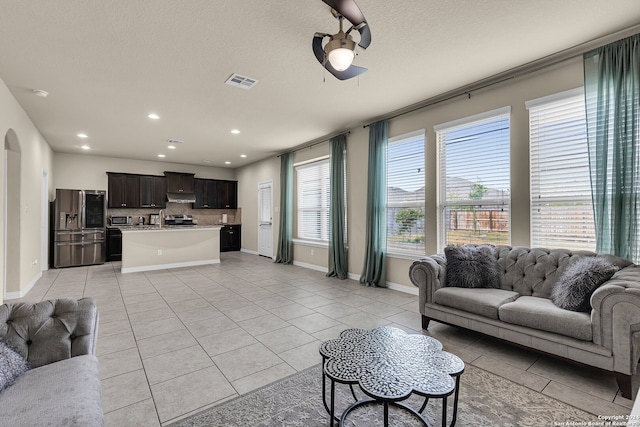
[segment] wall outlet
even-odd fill
[[[38,259],[33,259],[31,263],[33,267],[34,266],[38,265]]]
[[[162,249],[158,249],[157,251],[157,255],[161,256],[162,254]]]

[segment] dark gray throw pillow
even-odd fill
[[[29,369],[28,364],[24,357],[17,352],[3,340],[0,339],[0,392],[12,384],[15,380]]]
[[[590,301],[590,297],[597,288],[612,277],[619,268],[606,259],[596,256],[590,257],[582,257],[570,264],[562,274],[554,286],[551,293],[551,299],[554,304],[559,307],[568,310],[582,312],[587,312],[591,310]]]
[[[466,245],[464,246],[447,246],[444,251],[447,261],[447,268],[446,273],[445,286],[450,287],[477,288],[500,288],[500,276],[495,247],[488,245]]]

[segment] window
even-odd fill
[[[424,215],[425,209],[425,131],[421,130],[389,139],[387,146],[387,251],[393,253],[403,253],[425,255]]]
[[[529,110],[531,195],[531,246],[555,248],[556,247],[572,249],[595,250],[595,234],[591,193],[584,94],[582,88],[526,102],[526,106]]]
[[[297,237],[301,239],[329,242],[329,224],[330,182],[329,178],[330,164],[328,159],[321,160],[296,166],[297,190]]]
[[[440,201],[440,240],[441,248],[448,245],[472,243],[508,244],[510,240],[510,106],[478,115],[435,126],[439,153]]]

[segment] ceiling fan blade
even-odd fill
[[[321,0],[326,4],[338,12],[348,20],[355,26],[356,26],[363,22],[367,22],[363,14],[360,9],[357,5],[354,0]]]
[[[366,21],[364,26],[358,29],[358,30],[360,34],[360,42],[357,44],[364,49],[365,49],[370,45],[371,41],[371,32],[369,26],[367,26]]]
[[[312,44],[313,51],[317,59],[320,63],[324,65],[325,59],[325,52],[322,45],[323,38],[329,35],[321,33],[315,33]]]
[[[326,4],[336,11],[345,18],[350,21],[353,26],[360,34],[360,42],[357,44],[365,50],[371,42],[371,32],[364,16],[357,5],[354,0],[321,0]],[[312,47],[314,54],[319,62],[324,66],[326,70],[339,80],[346,80],[357,76],[367,71],[365,68],[352,65],[345,70],[341,71],[336,70],[327,59],[325,51],[322,42],[325,37],[334,37],[330,34],[322,33],[315,33],[312,42]]]
[[[360,42],[357,44],[365,50],[371,43],[371,31],[363,14],[354,0],[321,0],[327,5],[334,9],[348,20],[357,30],[360,34]]]
[[[326,61],[325,66],[326,70],[328,71],[338,79],[341,80],[346,80],[357,76],[367,71],[367,68],[360,67],[353,65],[343,71],[338,71],[334,69],[328,61]]]

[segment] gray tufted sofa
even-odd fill
[[[580,256],[596,256],[591,252],[503,246],[496,246],[501,278],[501,289],[477,289],[444,287],[447,270],[446,258],[442,255],[434,255],[414,262],[410,268],[410,279],[419,289],[419,303],[423,329],[427,329],[431,319],[447,324],[459,326],[537,350],[614,373],[623,396],[632,399],[631,376],[635,373],[640,355],[640,266],[620,258],[604,255],[621,269],[595,291],[590,300],[592,309],[590,313],[568,311],[555,306],[549,298],[553,285],[573,258]]]
[[[84,298],[79,300],[67,299],[50,300],[37,303],[16,303],[0,305],[0,335],[28,360],[31,368],[12,385],[0,393],[0,424],[8,426],[104,426],[101,396],[101,386],[97,358],[95,357],[98,321],[98,314],[94,299]]]

